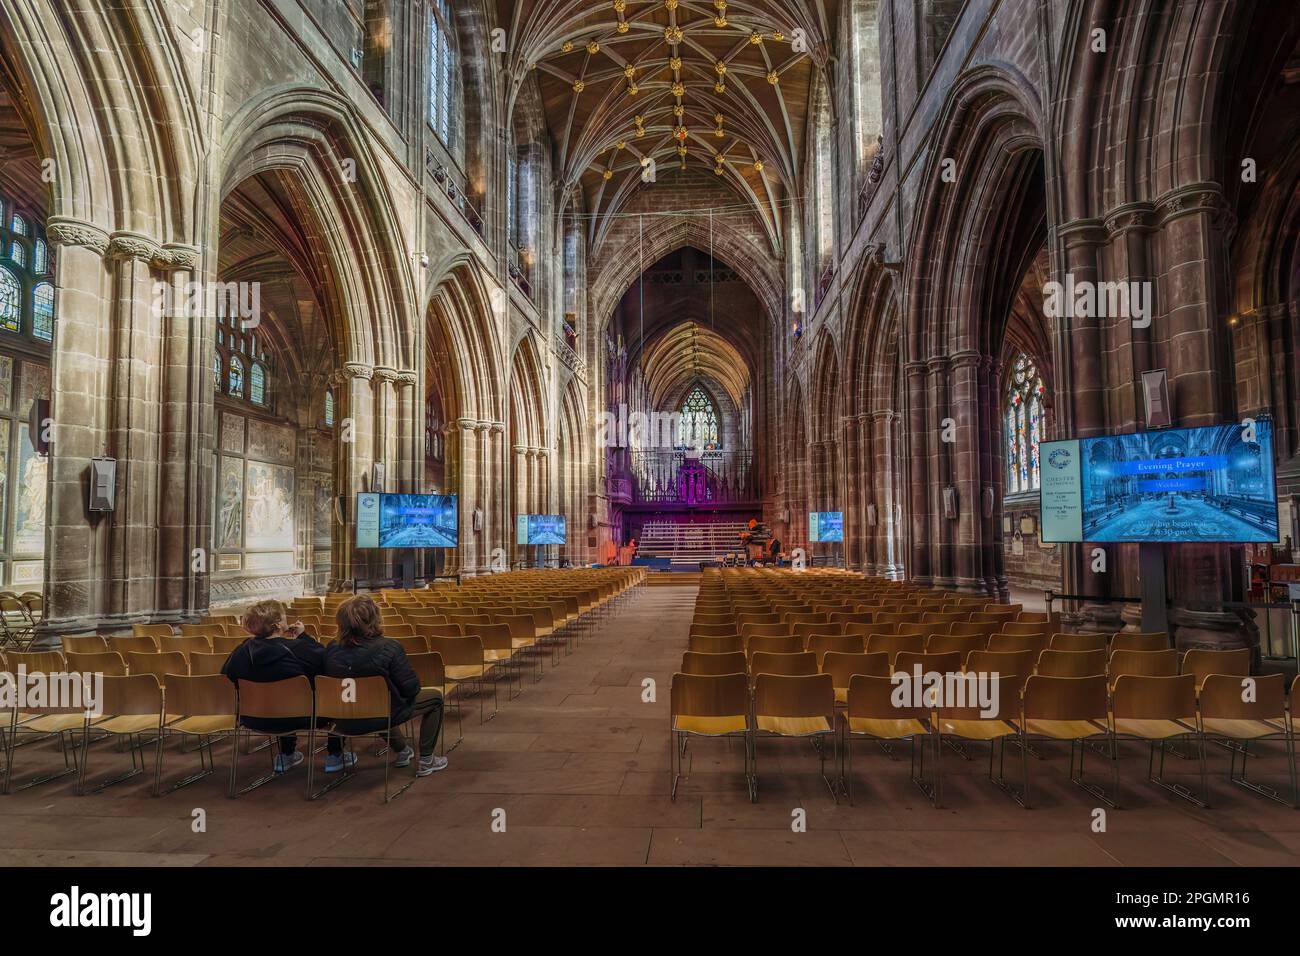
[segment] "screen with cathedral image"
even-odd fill
[[[1249,422],[1042,443],[1043,473],[1041,495],[1043,540],[1059,542],[1186,542],[1257,543],[1278,541],[1279,531],[1271,421],[1264,419]]]
[[[384,494],[364,493],[357,495],[356,537],[357,547],[386,549],[407,548],[456,548],[458,540],[458,499],[456,495],[412,494]]]

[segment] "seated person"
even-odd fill
[[[337,640],[326,650],[325,673],[336,678],[383,676],[389,686],[391,699],[391,732],[387,742],[396,756],[395,767],[408,767],[416,753],[398,730],[399,725],[417,715],[421,717],[419,740],[420,753],[417,776],[425,776],[447,768],[448,760],[433,753],[442,723],[443,694],[434,689],[423,689],[400,644],[383,636],[381,612],[369,596],[359,595],[346,601],[339,607],[336,617],[338,627]],[[335,772],[355,763],[355,754],[343,752],[341,738],[330,735],[325,772]],[[386,721],[338,721],[335,726],[348,733],[367,733],[384,730]]]
[[[245,614],[241,623],[252,637],[232,652],[222,668],[222,673],[234,682],[241,680],[259,683],[268,683],[304,675],[310,680],[324,670],[325,648],[304,633],[301,621],[288,626],[285,606],[280,601],[266,600],[253,605]],[[281,774],[303,762],[305,756],[296,749],[296,735],[288,734],[279,738],[280,753],[274,758],[274,773]],[[272,731],[300,726],[303,721],[292,718],[261,719],[249,717],[240,720],[243,725],[256,731]]]

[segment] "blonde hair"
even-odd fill
[[[243,628],[256,637],[267,637],[284,627],[287,622],[287,610],[282,602],[275,600],[264,600],[255,604],[246,611],[242,619]]]

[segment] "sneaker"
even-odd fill
[[[349,769],[355,766],[357,762],[357,757],[354,752],[347,751],[338,755],[327,755],[324,768],[326,773],[334,773],[344,769],[345,767]]]
[[[414,748],[410,745],[406,745],[397,755],[393,765],[398,768],[404,768],[409,766],[415,754]]]
[[[287,754],[277,754],[274,759],[274,765],[273,769],[275,774],[282,774],[302,763],[305,759],[303,754],[297,751]]]
[[[420,756],[417,771],[417,776],[422,777],[427,776],[447,768],[448,764],[448,758],[435,755]]]

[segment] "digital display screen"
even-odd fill
[[[1041,534],[1043,542],[1180,542],[1257,543],[1278,541],[1279,532],[1271,420],[1041,443]]]
[[[455,548],[458,541],[458,501],[456,495],[402,494],[381,494],[367,493],[357,495],[356,544],[358,548],[396,549],[401,548]]]
[[[518,515],[516,521],[516,544],[521,545],[560,545],[566,543],[566,517],[562,515]]]
[[[843,512],[809,512],[809,540],[814,543],[821,542],[843,542]]]

